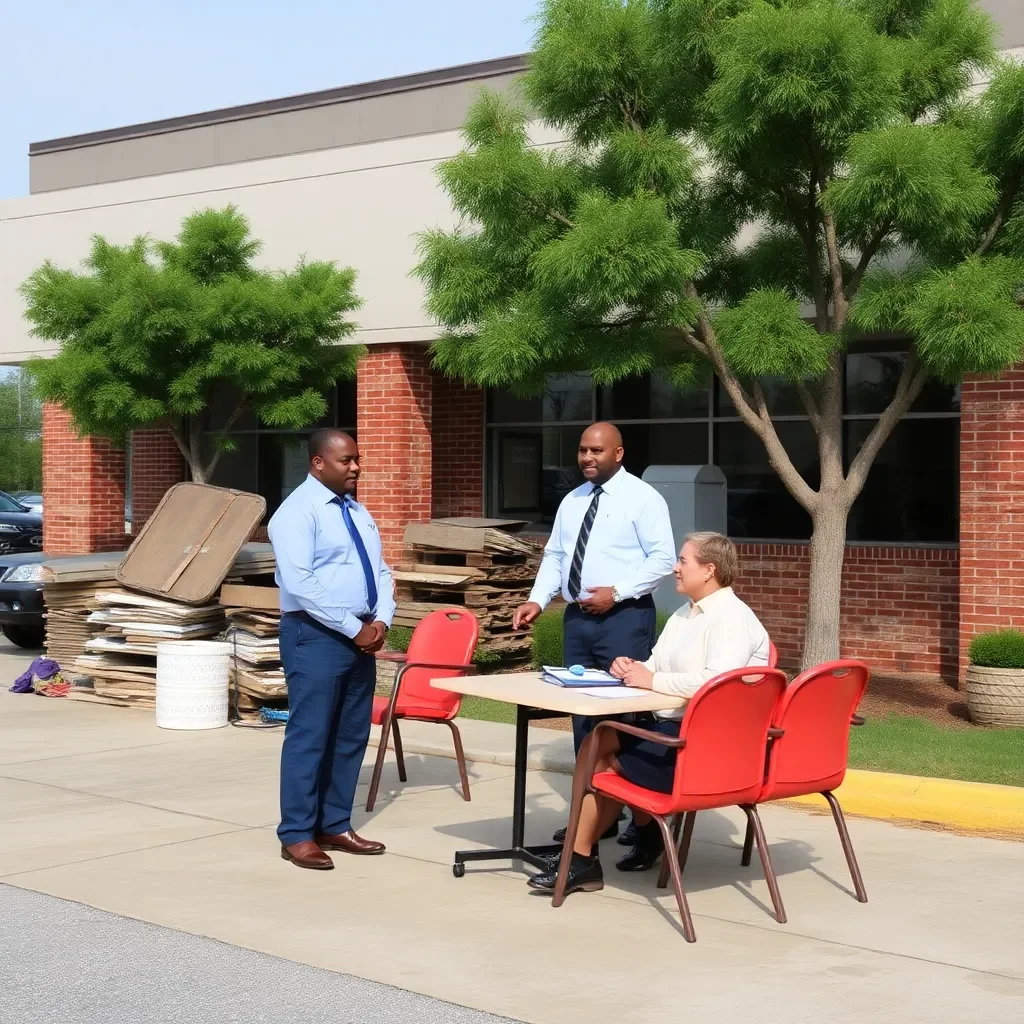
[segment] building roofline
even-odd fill
[[[478,81],[526,70],[529,54],[520,54],[505,57],[367,82],[330,89],[127,126],[59,138],[29,144],[29,157],[167,133],[199,127],[318,107],[461,82]]]

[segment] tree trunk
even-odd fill
[[[805,624],[805,636],[801,666],[802,670],[839,658],[840,602],[842,572],[845,550],[848,509],[843,500],[834,499],[830,501],[822,501],[812,518],[813,530],[810,545],[810,573]]]

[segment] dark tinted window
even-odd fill
[[[876,458],[862,492],[851,511],[849,522],[850,540],[916,543],[947,542],[958,537],[959,501],[959,420],[952,418],[905,420],[898,424]],[[846,424],[848,458],[856,454],[874,425],[874,421],[851,421]]]
[[[705,418],[709,415],[708,386],[684,392],[674,387],[666,374],[656,373],[650,375],[628,378],[615,384],[598,389],[598,417],[607,420]]]
[[[810,537],[810,516],[789,493],[771,466],[761,440],[743,423],[729,422],[716,425],[715,462],[726,474],[728,490],[728,533],[737,538],[804,540]],[[819,482],[818,459],[816,441],[810,423],[795,421],[776,424],[776,430],[793,462],[811,487],[816,488]]]
[[[846,413],[851,414],[880,414],[893,399],[906,359],[906,353],[869,354],[853,353],[846,358]],[[911,412],[935,412],[946,413],[960,411],[960,388],[929,379],[911,408]]]

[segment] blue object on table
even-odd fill
[[[582,665],[576,664],[569,667],[568,671],[574,675],[579,676],[583,676],[585,672],[585,668]]]

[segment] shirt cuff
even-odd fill
[[[353,639],[358,635],[364,624],[360,619],[348,612],[343,618],[338,625],[338,630],[349,639]]]

